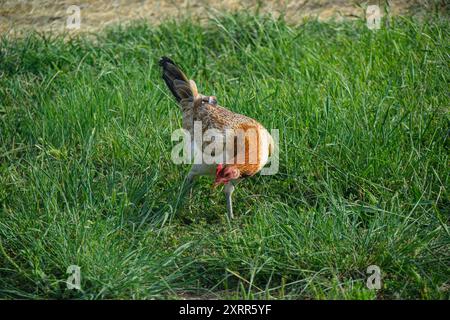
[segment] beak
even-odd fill
[[[214,188],[212,189],[216,189],[219,185],[223,183],[225,185],[229,182],[228,180],[221,178],[216,178],[214,182],[212,187]]]

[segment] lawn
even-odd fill
[[[156,27],[140,21],[126,27],[115,26],[99,33],[70,38],[34,32],[18,38],[0,37],[0,298],[74,298],[79,299],[134,298],[353,299],[446,299],[450,298],[449,101],[449,66],[450,20],[445,16],[428,16],[420,20],[397,17],[377,32],[367,29],[364,21],[330,22],[307,21],[296,27],[279,20],[242,14],[226,14],[201,25],[191,21],[168,21]],[[181,114],[161,78],[157,59],[164,55],[171,57],[196,81],[201,92],[217,96],[219,104],[259,120],[266,128],[280,130],[280,171],[275,176],[256,176],[241,183],[234,195],[236,220],[227,221],[224,193],[211,187],[212,181],[202,177],[181,207],[176,206],[181,183],[190,166],[174,165],[171,160],[171,133],[181,126]],[[81,267],[81,290],[66,289],[67,269],[71,264]],[[382,285],[379,291],[366,287],[369,265],[380,267]]]

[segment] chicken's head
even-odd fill
[[[215,187],[221,184],[221,183],[226,184],[231,180],[239,179],[240,175],[240,170],[235,166],[225,166],[222,164],[218,164],[217,168],[216,169],[216,176],[214,184],[214,188]]]

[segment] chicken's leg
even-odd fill
[[[229,218],[232,219],[234,218],[233,212],[232,201],[232,195],[234,191],[235,187],[233,183],[234,182],[229,182],[229,183],[225,185],[224,191],[226,196],[226,200],[227,212]]]

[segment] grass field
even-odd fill
[[[372,33],[363,21],[320,23],[312,20],[294,28],[281,20],[237,14],[225,15],[200,26],[188,21],[166,22],[155,28],[142,22],[126,28],[115,27],[94,36],[80,36],[69,41],[44,34],[30,34],[22,39],[1,38],[0,50],[0,298],[139,298],[350,299],[446,299],[450,298],[449,163],[449,17],[429,17],[420,22],[398,17],[390,21],[389,26]],[[161,79],[157,60],[164,54],[174,59],[197,81],[200,91],[217,96],[221,105],[256,118],[268,128],[280,129],[280,172],[273,176],[257,176],[241,183],[234,194],[236,219],[228,223],[223,192],[211,189],[211,180],[202,177],[183,208],[174,210],[181,182],[189,167],[171,163],[171,132],[181,126],[180,112]],[[366,288],[367,266],[376,265],[381,269],[382,289],[377,291]],[[81,291],[66,289],[67,269],[69,265],[81,266]]]

